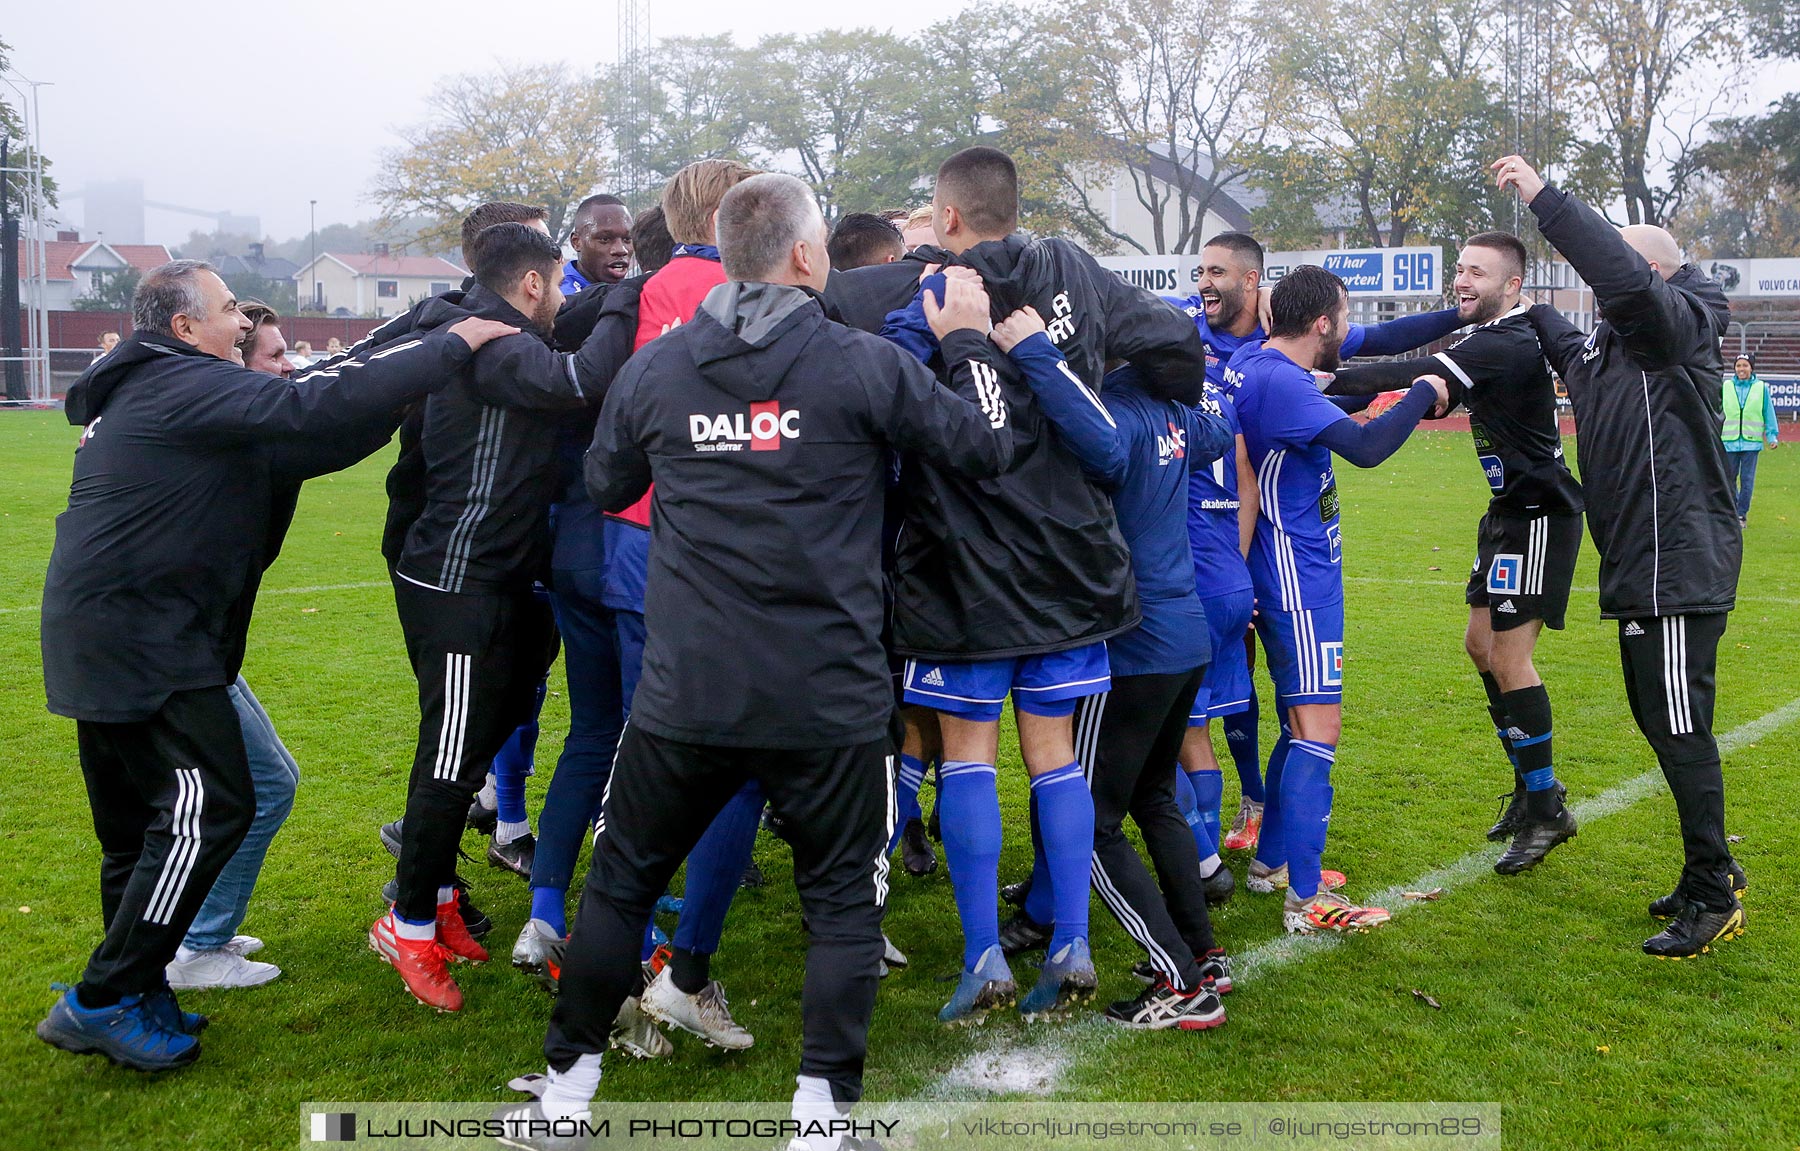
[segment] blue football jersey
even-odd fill
[[[1209,383],[1201,408],[1221,416],[1235,439],[1228,453],[1204,467],[1194,470],[1189,477],[1187,522],[1197,590],[1202,597],[1225,595],[1253,587],[1248,567],[1239,547],[1239,499],[1235,438],[1242,430],[1235,403]]]
[[[1249,458],[1259,481],[1261,504],[1249,565],[1259,602],[1284,611],[1301,611],[1340,603],[1343,597],[1338,497],[1330,450],[1315,442],[1320,431],[1350,416],[1320,393],[1312,374],[1278,351],[1260,348],[1240,351],[1227,368],[1227,377],[1237,388],[1237,408]]]
[[[1205,314],[1202,297],[1195,295],[1186,297],[1162,297],[1168,302],[1180,309],[1193,320],[1204,345],[1207,382],[1230,398],[1235,396],[1235,386],[1225,377],[1225,368],[1237,354],[1259,349],[1267,336],[1260,325],[1243,337],[1211,329]],[[1364,325],[1351,323],[1339,354],[1346,360],[1358,355],[1368,334]]]

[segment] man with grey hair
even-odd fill
[[[72,384],[65,403],[69,421],[82,427],[67,510],[59,518],[42,600],[42,656],[49,709],[76,721],[79,756],[102,853],[101,904],[105,933],[76,988],[61,996],[36,1031],[45,1042],[74,1053],[99,1053],[128,1068],[160,1071],[193,1062],[204,1017],[180,1011],[164,973],[217,876],[246,834],[256,806],[243,736],[228,692],[241,666],[251,605],[272,545],[271,505],[277,486],[346,465],[345,444],[367,438],[370,425],[392,426],[391,412],[438,386],[485,341],[516,329],[481,319],[289,379],[245,369],[237,343],[251,325],[223,281],[208,263],[182,260],[153,269],[138,286],[133,301],[134,334]]]
[[[997,475],[1011,460],[1010,430],[1001,398],[980,388],[971,348],[985,347],[990,308],[979,285],[959,282],[928,318],[945,342],[954,392],[889,343],[828,320],[817,295],[829,273],[826,226],[809,189],[793,177],[764,173],[732,187],[717,211],[717,238],[727,282],[711,289],[694,318],[648,344],[627,362],[605,399],[584,470],[589,491],[604,510],[628,508],[654,484],[644,669],[617,761],[544,1049],[550,1069],[542,1100],[501,1113],[510,1127],[587,1115],[611,1022],[639,979],[639,941],[656,899],[720,809],[750,780],[758,782],[786,827],[810,932],[803,1000],[803,1047],[794,1105],[800,1151],[851,1146],[848,1107],[859,1098],[868,1028],[883,950],[880,924],[887,883],[885,848],[895,815],[891,691],[882,642],[881,529],[889,453],[900,448],[976,477]]]
[[[1748,881],[1727,847],[1721,760],[1712,731],[1718,646],[1734,603],[1743,542],[1723,456],[1720,342],[1731,315],[1723,291],[1697,267],[1684,262],[1675,239],[1664,229],[1641,224],[1618,229],[1578,199],[1544,181],[1524,158],[1512,154],[1492,164],[1499,188],[1513,190],[1528,204],[1541,232],[1592,289],[1604,319],[1586,336],[1547,303],[1527,312],[1550,362],[1567,386],[1575,410],[1578,454],[1589,532],[1601,556],[1599,602],[1603,618],[1617,621],[1626,694],[1634,719],[1655,753],[1674,797],[1684,848],[1684,866],[1673,892],[1650,903],[1650,916],[1670,921],[1642,947],[1658,958],[1687,959],[1742,933],[1745,919],[1738,896]]]

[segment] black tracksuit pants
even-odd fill
[[[255,813],[255,794],[238,717],[225,686],[174,693],[148,720],[126,723],[77,722],[79,754],[96,833],[102,847],[101,900],[105,936],[91,957],[81,980],[85,1001],[94,1005],[162,988],[165,972],[217,877],[246,835]]]
[[[397,913],[414,921],[434,918],[439,887],[450,885],[469,804],[485,780],[493,758],[516,728],[532,718],[537,688],[554,656],[556,635],[549,606],[530,592],[453,595],[394,577],[398,612],[418,685],[420,716],[418,741],[409,783],[398,874]]]
[[[1679,884],[1689,900],[1716,911],[1728,908],[1732,901],[1727,874],[1730,858],[1724,824],[1724,792],[1720,756],[1712,728],[1716,690],[1717,650],[1729,620],[1725,613],[1620,619],[1620,650],[1626,690],[1634,720],[1655,752],[1676,804],[1686,859]]]
[[[620,744],[544,1047],[551,1068],[566,1071],[581,1054],[603,1052],[618,1008],[640,988],[639,948],[656,900],[724,804],[752,778],[761,784],[794,851],[796,886],[812,932],[805,965],[801,1073],[830,1081],[837,1102],[859,1101],[865,1053],[883,949],[881,930],[890,867],[884,851],[896,819],[893,748],[887,738],[858,746],[799,750],[769,750],[696,745],[658,737],[628,723]]]
[[[1114,677],[1110,691],[1079,702],[1075,730],[1077,757],[1084,766],[1093,798],[1096,820],[1092,876],[1094,887],[1128,934],[1147,951],[1152,965],[1180,989],[1197,989],[1200,978],[1196,959],[1215,947],[1194,836],[1175,800],[1175,773],[1192,703],[1205,668],[1187,673]],[[1121,828],[1128,813],[1137,824],[1156,871],[1154,880]]]

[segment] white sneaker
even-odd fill
[[[280,976],[280,968],[272,964],[249,960],[242,955],[225,948],[196,952],[183,948],[178,951],[176,959],[166,966],[166,974],[170,987],[179,990],[244,988],[265,984]]]
[[[223,945],[223,949],[238,955],[246,957],[263,949],[265,943],[260,939],[253,936],[239,934],[234,936]]]
[[[609,1036],[609,1048],[621,1050],[637,1059],[660,1059],[670,1057],[674,1051],[673,1044],[657,1027],[654,1021],[642,1012],[638,997],[629,997],[622,1004]]]
[[[640,999],[641,1010],[651,1018],[694,1034],[712,1046],[727,1050],[742,1050],[753,1046],[753,1036],[733,1019],[718,980],[709,981],[697,994],[687,995],[673,984],[670,968],[665,966],[643,992]]]
[[[909,963],[907,956],[897,948],[884,933],[882,937],[884,946],[884,954],[880,964],[879,973],[880,978],[886,979],[892,970],[905,969]]]

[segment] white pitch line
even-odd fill
[[[923,1100],[959,1100],[997,1094],[1052,1095],[1064,1071],[1078,1060],[1092,1057],[1130,1032],[1096,1019],[1051,1030],[1038,1042],[1020,1042],[1004,1037],[959,1061],[921,1094]],[[1430,902],[1405,899],[1404,892],[1441,888],[1446,892],[1492,875],[1492,865],[1503,849],[1497,845],[1470,852],[1444,867],[1370,896],[1369,904],[1388,907],[1396,918],[1430,906]],[[1341,946],[1344,938],[1332,932],[1308,936],[1284,934],[1232,957],[1234,982],[1257,980]],[[1571,808],[1583,826],[1627,809],[1664,789],[1663,775],[1658,768],[1633,777]],[[1800,697],[1729,732],[1717,739],[1721,754],[1729,754],[1800,719]]]
[[[390,587],[389,581],[365,581],[346,583],[261,589],[258,596],[295,595]],[[41,604],[21,605],[23,606],[0,607],[0,614],[13,614],[40,611]]]

